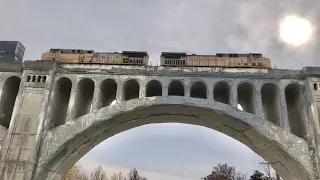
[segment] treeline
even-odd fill
[[[127,177],[123,176],[121,170],[117,175],[116,173],[111,176],[108,178],[107,174],[104,171],[101,165],[100,165],[94,169],[95,170],[88,175],[81,169],[81,166],[76,164],[71,168],[70,168],[68,172],[64,175],[63,180],[147,180],[147,178],[145,177],[140,176],[139,173],[136,168],[130,169],[132,170],[128,173]]]
[[[213,169],[210,174],[206,176],[201,178],[203,180],[248,180],[247,174],[244,174],[235,170],[237,169],[233,166],[228,166],[228,164],[218,164],[217,166],[213,167]],[[278,176],[272,176],[270,172],[265,173],[268,175],[265,175],[257,170],[255,170],[252,175],[249,176],[249,180],[280,180],[282,179]]]
[[[116,173],[109,177],[107,175],[103,170],[102,166],[100,165],[92,172],[88,175],[82,170],[80,165],[74,165],[64,176],[63,180],[147,180],[147,178],[140,176],[138,170],[134,167],[125,177],[121,171],[117,174]],[[249,176],[240,172],[236,170],[235,166],[230,166],[227,164],[219,164],[213,167],[213,169],[210,174],[204,177],[201,177],[201,180],[249,180],[264,180],[283,180],[277,176],[272,176],[270,172],[266,171],[266,175],[261,172],[256,170]],[[269,167],[264,170],[269,169]]]

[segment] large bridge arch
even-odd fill
[[[240,111],[233,107],[216,101],[212,102],[204,99],[185,97],[172,96],[170,97],[149,97],[129,100],[124,102],[119,102],[112,106],[105,107],[76,119],[76,120],[47,131],[42,142],[36,171],[34,180],[58,180],[64,175],[73,164],[77,162],[80,158],[94,147],[109,137],[132,128],[147,124],[173,122],[198,125],[210,128],[221,132],[241,142],[246,145],[263,158],[269,162],[273,162],[272,167],[286,180],[316,180],[316,170],[313,169],[313,162],[310,156],[307,143],[302,139],[284,130],[272,123],[262,119],[250,113]]]

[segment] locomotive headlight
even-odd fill
[[[280,29],[280,36],[282,40],[295,46],[298,46],[303,44],[307,42],[309,39],[312,33],[312,28],[310,22],[304,19],[294,16],[288,16],[281,22]]]

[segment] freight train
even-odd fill
[[[160,66],[181,67],[215,67],[250,68],[254,68],[271,69],[271,61],[260,53],[238,54],[217,53],[216,55],[195,55],[197,54],[188,55],[183,52],[162,52],[160,58]],[[60,63],[77,63],[81,64],[86,63],[105,64],[114,65],[125,65],[148,66],[149,55],[144,51],[123,51],[120,53],[116,52],[112,53],[100,52],[94,52],[94,50],[65,49],[64,49],[50,49],[50,51],[42,54],[41,60],[54,60]]]
[[[94,52],[94,50],[89,50],[69,49],[50,49],[50,51],[42,54],[41,60],[54,60],[60,63],[92,63],[116,65],[130,65],[147,66],[149,57],[147,53],[148,52],[140,51],[122,51],[122,53],[115,52],[111,53],[105,52]]]
[[[204,67],[230,67],[237,68],[235,67],[242,68],[262,68],[271,69],[271,63],[270,59],[266,58],[261,54],[256,53],[244,54],[228,54],[218,53],[215,55],[194,55],[196,54],[188,55],[186,53],[172,52],[162,52],[161,57],[160,56],[162,66],[181,66]]]

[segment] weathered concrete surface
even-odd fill
[[[273,166],[282,177],[287,180],[297,180],[306,179],[313,180],[317,179],[317,173],[313,167],[313,162],[310,156],[307,143],[303,139],[299,138],[264,120],[252,114],[240,111],[230,106],[218,102],[214,103],[207,100],[181,97],[153,97],[136,99],[116,104],[110,107],[106,107],[81,117],[67,124],[58,127],[47,132],[44,138],[38,162],[37,175],[35,179],[53,179],[62,175],[80,158],[92,148],[109,137],[129,129],[146,124],[154,123],[177,122],[204,126],[224,133],[238,140],[254,150],[264,158],[270,162],[274,162]]]
[[[4,142],[7,135],[8,130],[7,129],[7,128],[1,125],[0,126],[0,144],[1,146],[0,151],[2,148],[2,146]]]
[[[305,106],[307,106],[307,117],[309,124],[308,122],[307,130],[312,138],[309,139],[310,148],[313,156],[316,162],[315,161],[315,166],[318,170],[319,174],[320,172],[320,78],[318,78],[314,76],[307,79],[305,83],[306,91],[307,92],[311,92],[308,97],[307,95],[306,97]],[[307,68],[315,75],[320,74],[320,69],[318,68]],[[315,86],[317,86],[316,90]]]
[[[214,77],[237,78],[252,77],[260,79],[272,78],[289,79],[305,79],[309,74],[305,71],[299,70],[277,69],[265,69],[243,68],[229,68],[207,67],[173,67],[151,66],[146,67],[142,66],[131,66],[111,65],[89,64],[60,64],[56,66],[60,71],[65,72],[79,73],[100,74],[130,74],[134,75],[163,76],[175,76],[179,75],[186,76],[190,75],[193,77]]]
[[[186,67],[188,68],[159,67],[116,66],[89,64],[82,65],[76,64],[58,64],[54,61],[28,61],[21,64],[0,64],[0,85],[1,91],[5,91],[3,87],[5,80],[13,76],[19,77],[21,81],[10,124],[9,129],[0,126],[0,138],[1,154],[0,179],[12,180],[51,179],[61,179],[64,172],[87,152],[100,142],[115,134],[137,126],[151,123],[178,122],[199,125],[214,129],[233,137],[243,143],[273,164],[273,166],[284,179],[307,180],[319,179],[319,158],[320,129],[319,125],[320,99],[320,69],[313,67],[307,67],[302,70],[264,69],[218,68]],[[112,99],[104,99],[111,90],[101,82],[107,79],[111,80],[118,87],[113,89],[112,98],[116,98],[118,104],[110,107],[105,107]],[[223,98],[228,100],[227,104],[218,103],[219,99],[213,92],[219,83],[224,83],[228,92]],[[181,93],[185,95],[181,97],[168,97],[170,85],[175,80],[182,84]],[[159,84],[157,91],[161,97],[146,97],[147,83],[154,80]],[[253,113],[240,112],[235,108],[241,100]],[[199,93],[191,92],[193,85],[201,81],[205,88]],[[124,84],[129,81],[136,82],[135,91],[126,91]],[[88,114],[77,118],[76,107],[84,108]],[[89,91],[79,84],[85,79],[92,84]],[[126,97],[137,97],[133,100],[123,101],[127,92],[132,93]],[[250,98],[238,98],[239,94],[249,94]],[[262,90],[266,83],[275,87]],[[207,99],[189,98],[193,94]],[[244,88],[238,88],[244,83],[250,83]],[[279,113],[277,117],[273,119],[273,111]],[[58,83],[61,78],[65,78],[64,84]],[[28,114],[29,120],[20,120]],[[40,77],[40,81],[31,79]],[[22,139],[27,139],[26,143],[22,143]],[[62,112],[61,116],[53,115]],[[315,82],[319,88],[315,90]]]
[[[1,174],[1,179],[23,179],[31,177],[33,167],[35,166],[36,160],[35,156],[37,153],[37,143],[38,139],[37,134],[39,123],[39,114],[41,114],[41,108],[43,104],[44,96],[43,89],[38,90],[34,89],[26,89],[21,97],[22,98],[17,101],[21,101],[21,105],[19,108],[19,112],[13,115],[15,119],[16,117],[15,126],[11,127],[7,136],[6,141],[1,152],[1,170],[7,172]],[[20,162],[17,164],[16,162]]]
[[[18,72],[22,73],[23,69],[22,67],[22,63],[20,62],[0,62],[0,72]]]
[[[3,141],[1,151],[0,172],[0,179],[3,180],[16,179],[14,180],[23,179],[31,179],[33,174],[33,170],[36,165],[38,149],[41,141],[41,133],[39,131],[39,127],[41,127],[41,121],[45,112],[45,106],[48,106],[43,102],[48,102],[47,96],[50,89],[50,83],[48,86],[49,88],[45,89],[46,82],[27,82],[27,75],[42,75],[46,76],[51,71],[43,71],[51,68],[45,69],[43,65],[39,68],[35,67],[31,70],[24,69],[23,74],[16,69],[13,71],[5,71],[1,72],[1,79],[0,83],[1,87],[1,94],[4,95],[5,90],[4,85],[7,79],[14,77],[21,79],[17,96],[10,100],[16,101],[13,109],[9,128],[7,129],[5,138],[1,142]],[[7,101],[2,104],[2,106],[8,106]],[[20,62],[20,70],[22,70],[22,66]],[[17,68],[16,63],[13,67]],[[3,69],[6,66],[2,66]]]

